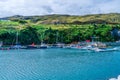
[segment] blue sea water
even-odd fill
[[[0,80],[108,80],[113,77],[117,77],[120,73],[120,51],[106,52],[95,52],[85,51],[70,49],[39,49],[37,50],[8,50],[0,51]]]

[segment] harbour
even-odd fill
[[[113,77],[117,77],[120,73],[120,66],[119,62],[120,58],[120,51],[102,52],[93,52],[85,50],[73,49],[67,49],[55,48],[57,49],[51,48],[53,49],[32,49],[28,50],[24,49],[10,50],[4,50],[6,51],[1,50],[0,53],[0,70],[1,68],[0,75],[0,79],[3,80],[108,80]]]
[[[64,1],[56,0],[43,0],[45,1],[39,0],[36,1],[32,0],[0,0],[0,8],[1,6],[0,13],[0,80],[120,80],[120,11],[119,6],[120,0],[62,0]]]

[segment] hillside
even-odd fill
[[[40,24],[89,24],[93,23],[102,24],[104,23],[109,24],[120,24],[120,13],[111,13],[109,14],[100,14],[86,15],[82,16],[68,15],[61,15],[55,14],[51,15],[37,16],[23,16],[17,15],[9,17],[3,18],[0,19],[1,20],[6,20],[19,21],[17,20],[23,21],[27,21],[27,22],[29,21],[33,23]]]
[[[99,40],[103,42],[116,41],[120,40],[120,37],[118,33],[120,29],[120,14],[116,13],[114,13],[109,14],[102,14],[88,15],[82,16],[64,15],[54,15],[36,16],[22,16],[18,15],[9,17],[3,18],[0,19],[0,41],[3,41],[4,44],[7,45],[15,44],[15,38],[17,31],[18,33],[19,39],[19,43],[24,45],[28,45],[33,43],[40,44],[42,39],[45,43],[53,44],[57,42],[56,39],[58,39],[58,42],[69,43],[75,42],[82,41],[90,40],[91,42],[91,37],[96,36],[100,38]],[[111,35],[111,33],[112,29],[113,31]],[[111,25],[111,24],[115,24],[116,25]]]

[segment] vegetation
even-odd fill
[[[95,37],[95,36],[99,37],[99,41],[107,42],[108,41],[115,41],[119,39],[120,38],[116,38],[116,36],[111,35],[111,29],[112,31],[115,27],[116,28],[120,29],[120,14],[116,14],[118,13],[114,14],[104,14],[94,15],[78,16],[60,15],[56,15],[38,16],[16,16],[4,18],[1,18],[0,25],[0,41],[4,41],[2,42],[6,45],[10,45],[15,44],[15,40],[17,32],[18,32],[19,43],[23,45],[26,45],[31,44],[34,42],[35,44],[39,44],[42,42],[48,43],[50,44],[59,42],[70,43],[74,42],[90,40],[91,42],[91,37]]]

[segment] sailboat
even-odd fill
[[[3,46],[3,42],[1,40],[0,42],[0,50],[9,50],[9,47],[7,47]]]
[[[18,42],[18,32],[17,30],[16,37],[15,42],[16,40],[15,45],[10,46],[10,49],[21,49],[22,47]]]
[[[43,38],[44,34],[42,35],[41,36],[41,43],[39,47],[41,49],[45,49],[49,47],[43,42]]]
[[[0,45],[1,48],[3,44],[3,43],[1,40]]]
[[[26,46],[24,49],[46,49],[48,46],[47,45],[43,43],[43,35],[41,35],[41,44],[39,45],[35,45],[34,41],[31,45]]]
[[[45,44],[43,43],[42,43],[41,44],[39,48],[41,49],[45,49],[49,47]]]
[[[56,43],[51,47],[56,48],[64,48],[65,44],[61,42],[63,42],[63,40],[59,34],[58,30],[56,33]],[[62,37],[63,37],[63,36],[62,35]]]
[[[24,49],[38,49],[38,47],[36,46],[34,42],[32,44],[25,47]]]

